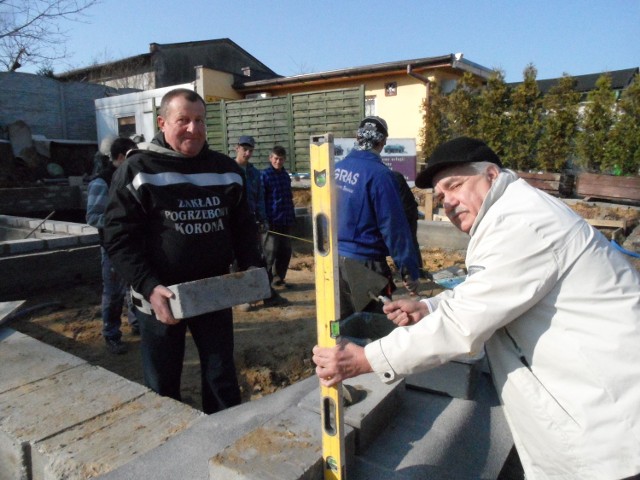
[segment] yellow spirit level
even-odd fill
[[[338,320],[339,314],[338,265],[335,188],[334,175],[334,146],[332,133],[319,136],[311,136],[310,143],[311,184],[314,246],[316,298],[318,345],[322,347],[332,347],[336,345],[339,334]],[[321,400],[322,437],[324,480],[346,480],[343,409],[342,382],[332,387],[320,386]]]

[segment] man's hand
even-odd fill
[[[403,326],[412,325],[418,322],[429,313],[428,306],[424,303],[416,300],[400,299],[399,300],[393,301],[383,306],[383,311],[387,314],[387,318],[398,326]]]
[[[173,292],[164,286],[158,284],[153,290],[150,296],[149,300],[156,317],[161,322],[168,325],[174,325],[180,322],[176,318],[175,320],[169,305],[169,299],[174,297]]]
[[[372,369],[364,353],[364,348],[343,340],[339,344],[334,347],[320,347],[316,345],[313,349],[313,361],[316,365],[316,372],[322,385],[328,387],[332,386],[348,378],[351,378],[361,374],[371,372]]]

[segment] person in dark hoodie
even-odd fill
[[[128,285],[115,270],[105,249],[101,246],[102,279],[103,285],[101,308],[103,324],[102,333],[108,350],[114,354],[124,354],[127,350],[126,344],[122,341],[121,322],[121,316],[128,290]],[[88,186],[87,199],[86,220],[88,224],[98,229],[102,245],[103,239],[104,215],[108,199],[108,192],[114,172],[125,160],[127,151],[136,148],[136,143],[128,138],[117,138],[112,140],[110,147],[109,163],[93,177]],[[138,323],[129,301],[128,320],[133,334],[139,334]]]
[[[185,348],[185,335],[188,327],[199,353],[202,383],[202,410],[209,414],[239,404],[241,400],[233,356],[234,344],[231,308],[180,320],[174,319],[168,300],[174,295],[166,286],[227,274],[235,258],[240,271],[260,264],[257,227],[247,203],[246,182],[242,169],[229,156],[210,150],[206,142],[205,119],[205,103],[198,93],[178,87],[162,97],[158,118],[159,132],[150,143],[140,143],[113,177],[105,219],[105,246],[116,268],[131,286],[140,325],[144,380],[146,385],[159,394],[181,401],[180,384]]]

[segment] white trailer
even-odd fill
[[[95,100],[96,121],[98,145],[108,135],[123,136],[132,138],[137,135],[144,135],[144,141],[151,141],[157,130],[155,109],[159,106],[163,95],[174,88],[184,88],[195,90],[194,83],[184,84],[103,98]]]

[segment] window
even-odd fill
[[[375,116],[376,114],[376,101],[375,103],[376,97],[374,96],[366,96],[365,99],[365,116]]]
[[[135,116],[128,116],[126,117],[122,117],[118,118],[118,135],[121,137],[126,137],[130,138],[131,136],[136,134],[136,127]]]

